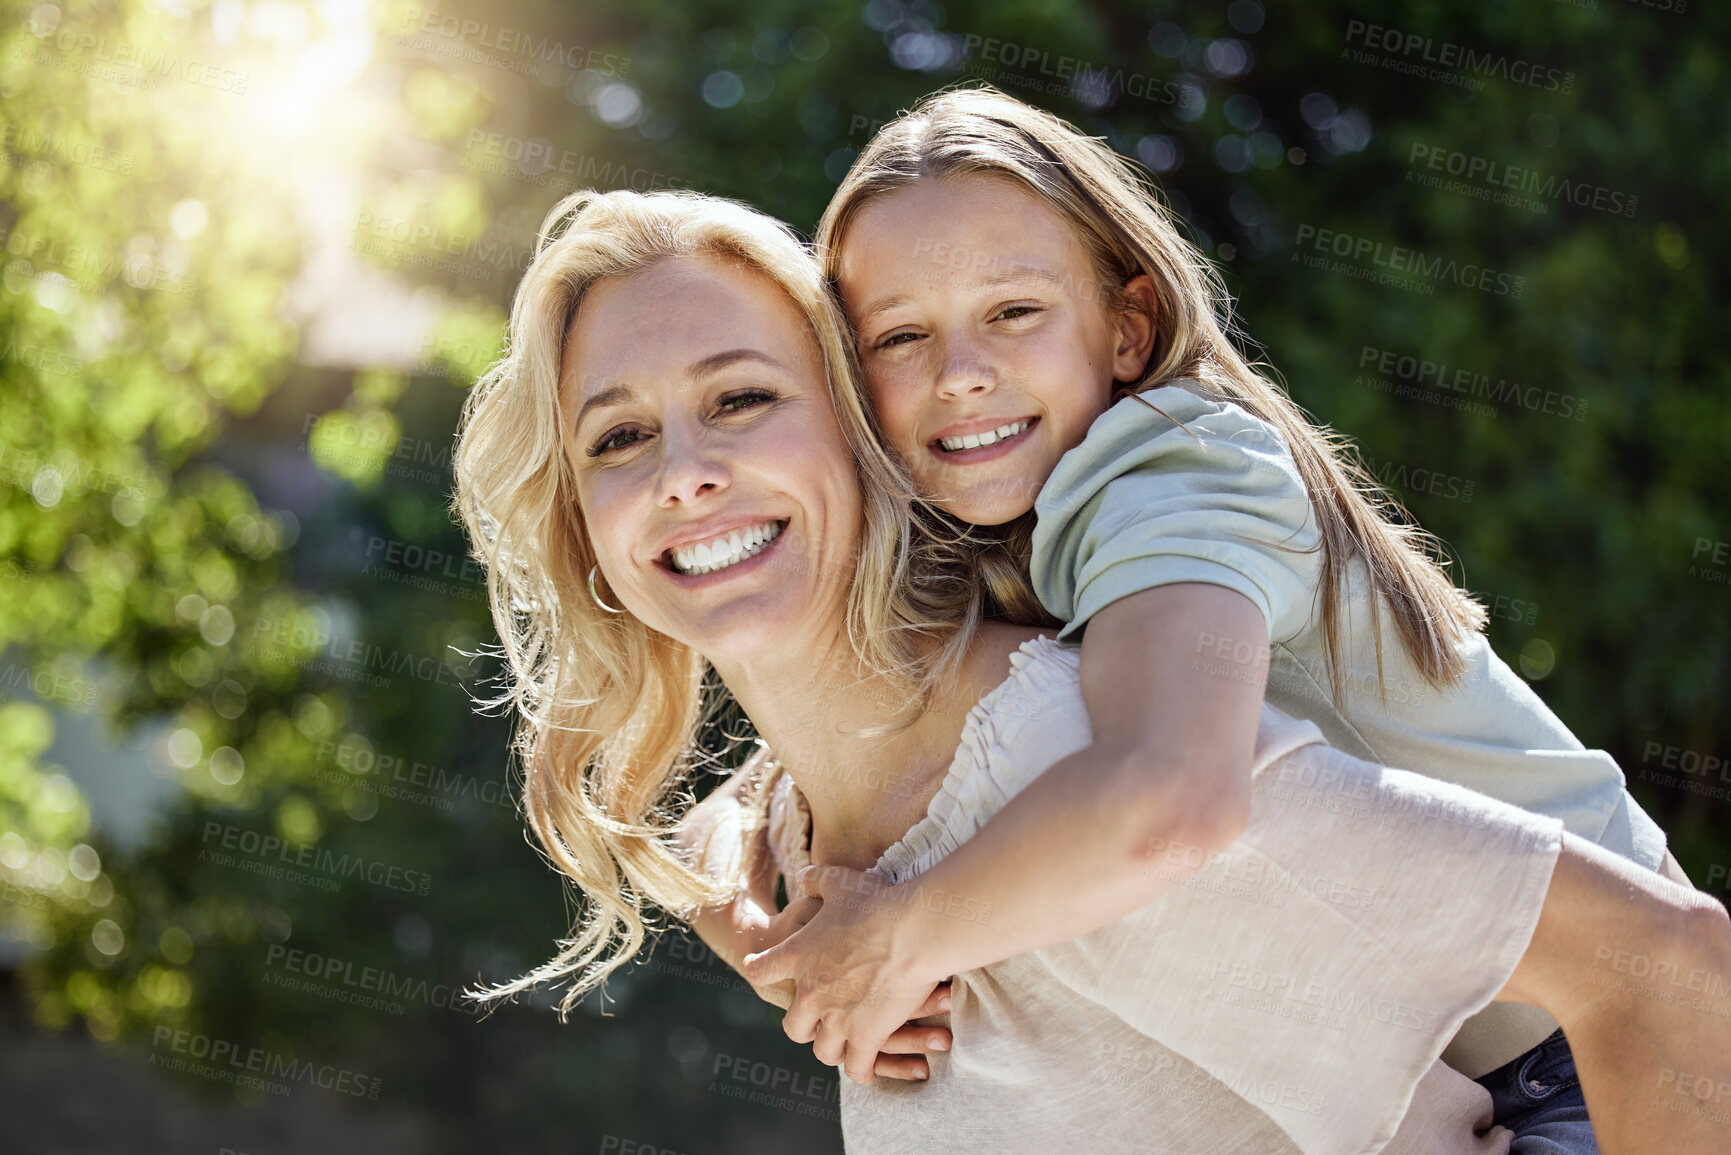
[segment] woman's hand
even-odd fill
[[[921,1050],[947,1050],[951,1036],[945,1027],[917,1027],[908,1021],[948,1009],[948,983],[920,973],[897,932],[903,908],[890,896],[896,889],[877,877],[842,866],[807,867],[798,880],[808,895],[787,909],[822,898],[821,906],[779,944],[746,956],[742,970],[754,987],[794,991],[782,1025],[792,1041],[812,1044],[818,1059],[829,1065],[844,1065],[848,1077],[865,1085],[881,1073],[884,1053],[906,1054],[909,1046]]]

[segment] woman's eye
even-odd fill
[[[912,332],[900,332],[891,335],[878,343],[875,348],[880,350],[906,344],[918,339],[919,334]]]
[[[766,390],[748,390],[723,397],[718,403],[718,408],[726,412],[738,412],[777,400],[776,395]]]
[[[642,439],[643,435],[642,431],[634,428],[623,428],[610,431],[602,436],[589,450],[589,457],[597,457],[608,452],[626,448]]]
[[[1023,305],[1014,305],[1001,310],[994,319],[1003,319],[1014,320],[1026,315],[1040,311],[1038,307]]]

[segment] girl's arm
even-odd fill
[[[821,906],[820,900],[807,896],[776,910],[777,871],[766,846],[766,831],[760,826],[754,845],[746,850],[744,883],[730,901],[700,910],[688,923],[701,940],[732,969],[742,974],[742,961],[747,954],[774,946],[805,924]],[[750,761],[686,814],[674,832],[674,844],[704,873],[731,883],[727,867],[739,838],[739,795],[751,776]],[[873,1073],[889,1079],[920,1080],[930,1076],[926,1052],[947,1050],[952,1036],[947,1027],[903,1024],[888,1034],[876,1053]],[[758,995],[771,1004],[786,1010],[795,994],[792,981],[752,986]],[[911,1018],[941,1014],[949,1009],[948,986],[930,992]]]
[[[1005,804],[969,840],[915,879],[893,887],[841,867],[815,868],[800,881],[827,901],[802,931],[779,946],[747,959],[743,972],[756,985],[798,982],[783,1028],[795,1042],[812,1042],[821,1062],[843,1063],[855,1082],[872,1082],[870,1066],[854,1056],[875,1054],[890,1029],[905,1021],[940,979],[1097,930],[1176,887],[1244,832],[1248,819],[1252,764],[1267,672],[1268,627],[1252,600],[1224,586],[1192,582],[1157,586],[1112,603],[1093,616],[1081,644],[1081,687],[1093,733],[1092,745],[1058,762]],[[842,976],[846,982],[815,983],[818,975]],[[864,1003],[846,996],[861,990],[872,992]]]

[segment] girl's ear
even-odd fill
[[[1118,342],[1114,353],[1113,380],[1124,383],[1138,383],[1145,373],[1157,339],[1156,320],[1158,305],[1153,285],[1148,275],[1140,274],[1126,283],[1122,291],[1122,306],[1116,312],[1115,320]]]

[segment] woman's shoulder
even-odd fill
[[[1062,757],[1086,746],[1092,738],[1080,689],[1080,652],[1043,634],[1028,639],[1008,653],[1008,672],[968,711],[951,765],[928,806],[926,816],[885,852],[878,864],[877,871],[896,882],[921,873],[965,841],[1011,798]]]

